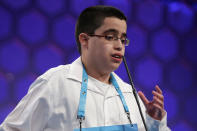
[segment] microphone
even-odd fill
[[[144,116],[143,116],[142,112],[138,98],[136,90],[134,87],[134,86],[131,76],[130,71],[129,71],[125,57],[123,55],[123,61],[128,75],[131,87],[132,87],[134,96],[137,103],[137,104],[140,114],[141,117],[146,131],[148,131],[147,126],[145,122]]]

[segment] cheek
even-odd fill
[[[105,55],[110,54],[112,47],[109,43],[101,42],[99,43],[94,43],[94,45],[92,45],[92,49],[93,48],[95,49],[91,51],[93,51],[93,53],[98,54],[101,56],[107,56]]]
[[[102,55],[107,56],[110,54],[111,54],[112,50],[112,46],[109,44],[105,44],[107,45],[102,46],[100,50],[101,50]]]

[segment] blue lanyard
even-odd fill
[[[81,126],[82,120],[86,119],[85,118],[85,108],[86,102],[87,90],[88,76],[84,67],[83,65],[82,85],[81,86],[80,97],[79,106],[78,108],[77,119],[79,119],[80,123],[80,128]],[[115,78],[111,72],[110,76],[110,80],[115,88],[119,95],[123,105],[128,118],[131,125],[133,125],[130,118],[130,114],[129,109],[126,103],[125,99],[123,95]]]
[[[77,118],[81,120],[84,119],[85,119],[85,108],[86,102],[87,90],[88,76],[84,67],[83,65],[83,71],[82,82],[81,87],[80,98],[78,110]]]
[[[117,82],[115,78],[112,74],[111,72],[110,76],[110,80],[114,86],[119,95],[123,105],[126,113],[130,111],[129,110],[124,97],[121,91]]]

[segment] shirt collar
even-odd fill
[[[82,77],[83,67],[81,59],[81,57],[77,58],[73,63],[71,63],[69,67],[71,68],[69,68],[68,77],[66,78],[72,79],[77,81],[82,82]]]

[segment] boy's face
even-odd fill
[[[91,61],[91,66],[95,66],[95,69],[97,69],[101,70],[106,73],[109,72],[111,72],[118,68],[122,61],[122,56],[124,56],[125,50],[125,45],[121,43],[121,41],[120,39],[116,40],[111,40],[107,39],[104,37],[93,36],[89,36],[88,43],[87,56],[90,63]],[[100,27],[96,29],[94,35],[100,35],[104,36],[106,35],[113,36],[124,39],[126,36],[127,25],[125,20],[121,20],[117,18],[113,17],[106,17],[103,22],[103,23]]]

